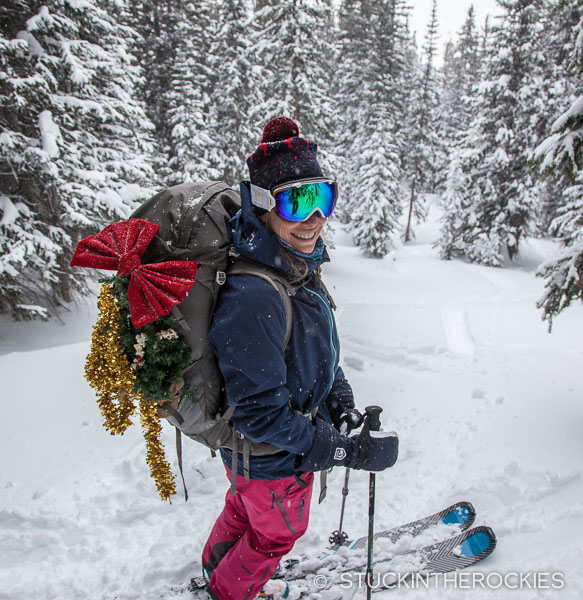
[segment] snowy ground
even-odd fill
[[[498,550],[477,569],[484,573],[562,573],[566,585],[560,590],[419,589],[383,592],[377,598],[399,593],[408,598],[457,598],[578,599],[583,596],[583,378],[583,308],[575,306],[559,317],[550,336],[534,304],[542,292],[542,282],[532,277],[535,266],[555,250],[549,242],[527,241],[518,264],[503,270],[440,260],[431,245],[437,234],[434,208],[429,223],[417,229],[417,240],[380,261],[363,259],[340,229],[325,278],[339,307],[337,314],[343,350],[342,363],[361,407],[375,403],[384,407],[384,426],[400,433],[402,454],[396,467],[377,477],[377,529],[386,528],[429,514],[459,499],[471,500],[478,510],[477,524],[491,525],[498,535]],[[1,322],[0,363],[2,420],[0,426],[0,598],[13,600],[40,599],[157,599],[173,585],[181,584],[197,572],[202,545],[221,506],[227,485],[221,463],[196,444],[186,444],[186,473],[191,499],[186,505],[178,495],[172,504],[160,502],[147,472],[141,433],[137,427],[118,439],[104,431],[92,392],[82,377],[94,310],[80,306],[79,313],[66,316],[67,325]],[[328,497],[322,505],[314,504],[309,531],[295,549],[316,552],[338,526],[343,472],[330,475]],[[353,472],[344,527],[352,537],[366,534],[367,473]],[[174,457],[172,430],[164,430],[168,456]],[[364,590],[346,590],[347,597],[364,597]]]

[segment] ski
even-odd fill
[[[496,544],[496,538],[492,529],[485,526],[478,526],[452,538],[418,549],[403,554],[375,560],[375,568],[386,572],[387,567],[404,566],[415,564],[415,568],[409,573],[424,572],[429,574],[446,573],[470,566],[484,559],[494,551]],[[366,564],[361,564],[341,571],[349,572],[365,568]],[[408,574],[400,571],[401,575]],[[393,587],[391,584],[386,587]]]
[[[375,561],[371,586],[373,592],[396,588],[429,587],[429,580],[433,577],[461,570],[478,563],[491,555],[496,546],[496,537],[491,527],[479,526],[465,531],[459,535],[416,550]],[[327,590],[326,599],[331,600],[349,597],[348,589],[354,591],[365,589],[366,563],[344,565],[340,568],[328,567],[296,579],[287,579],[292,597],[297,600],[315,595]],[[439,578],[434,585],[439,586]]]
[[[416,538],[427,532],[428,534],[435,533],[445,537],[457,534],[471,527],[476,517],[476,512],[472,504],[466,501],[459,501],[438,512],[428,516],[394,528],[378,532],[374,534],[375,541],[384,539],[393,544],[406,537],[409,539]],[[319,568],[317,562],[324,564],[331,554],[335,554],[344,548],[355,551],[366,549],[368,536],[363,536],[340,547],[329,548],[321,553],[318,559],[305,556],[290,558],[283,561],[278,578],[297,578],[315,571]],[[406,547],[405,552],[410,549]]]
[[[400,539],[405,536],[416,537],[428,529],[441,524],[446,525],[457,525],[462,530],[469,528],[474,522],[476,515],[475,509],[472,504],[466,501],[460,501],[435,514],[429,516],[406,524],[395,528],[379,532],[374,534],[374,539],[387,538],[394,544]],[[367,547],[368,536],[364,536],[348,544],[350,549],[362,549]]]

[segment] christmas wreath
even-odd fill
[[[99,317],[92,334],[91,347],[85,367],[86,379],[97,392],[97,402],[104,418],[104,427],[113,434],[123,434],[132,423],[131,418],[138,408],[147,448],[146,459],[161,499],[166,500],[176,493],[175,481],[160,441],[161,424],[158,414],[159,405],[171,400],[183,384],[181,373],[191,360],[190,349],[176,331],[176,321],[170,313],[171,308],[183,300],[195,281],[197,263],[193,261],[172,261],[143,265],[140,258],[160,227],[141,218],[111,224],[98,234],[79,241],[70,266],[77,266],[117,270],[117,275],[101,280],[102,286],[98,301]]]

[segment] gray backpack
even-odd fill
[[[242,453],[245,478],[249,479],[249,456],[273,454],[282,450],[268,443],[257,443],[247,439],[234,429],[230,421],[234,409],[226,404],[222,377],[208,339],[208,333],[219,292],[227,277],[238,274],[250,274],[265,279],[281,294],[287,320],[286,347],[291,333],[292,317],[291,297],[298,289],[276,272],[263,265],[239,257],[233,252],[232,243],[227,231],[227,222],[240,208],[240,196],[221,181],[180,184],[162,191],[147,201],[132,214],[132,218],[139,218],[158,224],[160,229],[142,257],[145,264],[173,260],[198,260],[196,281],[184,301],[171,310],[176,319],[178,332],[188,344],[191,350],[192,363],[183,371],[183,380],[197,401],[182,397],[176,411],[167,404],[162,407],[171,415],[167,418],[176,428],[179,467],[182,475],[182,457],[180,432],[210,448],[212,452],[222,447],[231,448],[233,455],[233,469],[232,494],[237,470],[236,465],[238,454]]]

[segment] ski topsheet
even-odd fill
[[[416,550],[401,554],[375,560],[374,565],[373,588],[378,590],[391,588],[403,585],[417,577],[427,578],[433,575],[449,573],[474,565],[487,557],[496,549],[496,536],[491,528],[484,526],[479,526],[465,531],[459,535]],[[351,566],[333,574],[330,578],[330,583],[351,582],[352,578],[364,572],[367,564],[363,563],[358,565]]]
[[[397,527],[375,533],[375,542],[379,541],[382,545],[386,543],[394,545],[400,541],[411,540],[415,538],[422,538],[425,542],[423,546],[435,541],[433,538],[441,539],[453,536],[471,527],[477,515],[472,504],[466,501],[460,501],[436,513]],[[276,577],[288,579],[296,579],[315,572],[326,564],[337,563],[337,555],[346,556],[347,550],[362,551],[367,549],[368,535],[356,539],[339,548],[325,550],[316,558],[307,556],[295,557],[284,560],[281,566],[280,572]],[[392,553],[402,553],[411,550],[409,546],[402,547],[391,547]]]
[[[392,529],[374,533],[374,539],[386,538],[394,544],[404,536],[416,537],[429,528],[442,524],[445,525],[458,525],[460,530],[464,530],[472,526],[476,516],[475,509],[471,503],[464,501],[460,501],[439,512],[429,516]],[[367,547],[368,536],[364,536],[348,544],[350,549],[362,549]]]
[[[373,592],[397,588],[423,588],[427,589],[452,586],[452,573],[476,564],[490,555],[496,547],[496,538],[494,532],[488,527],[480,526],[465,531],[457,536],[409,552],[375,560],[370,584]],[[357,561],[353,559],[342,565],[331,563],[328,568],[323,567],[317,571],[296,579],[287,579],[290,591],[290,598],[297,600],[322,597],[324,591],[326,600],[345,600],[349,598],[362,596],[362,592],[366,590],[366,563]],[[446,574],[451,578],[445,581]],[[359,558],[364,558],[360,553]]]

